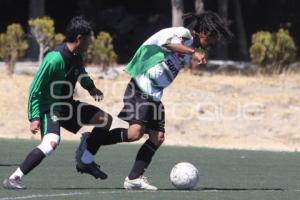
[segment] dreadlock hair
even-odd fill
[[[187,13],[182,16],[183,20],[191,20],[189,24],[187,26],[188,29],[193,30],[199,33],[201,32],[206,33],[210,33],[217,34],[217,37],[229,40],[233,38],[233,34],[232,34],[224,20],[223,20],[215,13],[211,11],[207,11],[203,13],[198,15],[194,13]]]

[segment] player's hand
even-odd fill
[[[98,102],[103,100],[104,96],[102,92],[103,91],[98,90],[100,89],[95,88],[90,91],[90,95],[96,100],[94,101],[98,101]]]
[[[32,121],[30,125],[30,129],[33,134],[36,134],[40,129],[40,120],[36,120]]]
[[[202,64],[207,64],[207,59],[206,59],[204,54],[200,52],[195,52],[193,55],[193,59],[195,59],[199,65]]]

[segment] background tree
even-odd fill
[[[228,15],[228,0],[218,0],[217,3],[218,12],[221,17],[228,23],[229,22]],[[216,57],[219,59],[225,60],[228,59],[228,43],[226,42],[222,42],[224,43],[219,43],[217,44],[216,53]]]
[[[52,50],[56,48],[60,43],[62,43],[65,38],[66,37],[62,34],[60,33],[56,33],[58,34],[55,34],[53,38],[52,37],[52,41],[51,39],[48,46],[50,48],[47,50]]]
[[[95,39],[94,34],[92,36],[92,40],[91,44],[88,49],[87,54],[86,63],[99,65],[104,71],[106,70],[108,66],[117,62],[117,54],[115,53],[112,41],[112,38],[109,33],[105,32],[100,32]]]
[[[239,51],[239,56],[241,60],[247,60],[248,56],[247,45],[247,37],[245,28],[244,23],[243,15],[242,14],[242,10],[240,2],[240,0],[235,0],[233,1],[234,7],[235,19],[237,30],[237,43]]]
[[[62,34],[56,34],[55,31],[54,26],[54,22],[51,18],[47,17],[40,17],[42,18],[30,19],[28,23],[30,27],[30,31],[34,38],[35,38],[39,45],[39,64],[43,58],[44,53],[46,52],[57,45],[57,43],[61,42],[64,38]]]
[[[39,17],[45,16],[46,6],[45,1],[47,0],[29,0],[28,5],[28,13],[29,19],[33,19]],[[35,39],[35,38],[29,36],[28,39],[27,37],[29,43],[29,47],[27,51],[27,57],[34,60],[38,59],[39,50],[39,46]]]
[[[20,24],[12,24],[7,27],[6,33],[4,33],[0,34],[0,56],[5,62],[7,66],[7,71],[9,75],[12,75],[14,71],[14,67],[17,60],[22,57],[24,56],[25,52],[28,47],[28,43],[26,39],[25,40],[25,35],[23,30]]]
[[[184,11],[184,7],[183,0],[171,0],[172,10],[172,26],[174,27],[183,26],[183,21],[182,16]]]
[[[252,45],[249,50],[250,56],[253,62],[257,64],[261,72],[266,73],[264,72],[273,73],[282,73],[288,66],[291,62],[295,61],[296,55],[296,47],[295,43],[293,39],[289,33],[289,31],[283,29],[279,29],[279,31],[275,33],[271,33],[266,31],[260,31],[252,35]]]
[[[203,0],[195,0],[195,12],[196,14],[200,14],[204,12],[205,11],[204,4]]]

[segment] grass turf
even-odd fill
[[[152,163],[146,173],[152,183],[157,186],[160,190],[156,192],[134,191],[129,192],[122,189],[123,181],[130,170],[140,145],[117,145],[101,148],[95,159],[101,164],[102,168],[110,176],[106,181],[96,180],[92,176],[78,174],[75,169],[74,160],[74,154],[77,143],[63,141],[55,155],[44,160],[41,165],[24,178],[24,182],[29,189],[22,191],[10,191],[0,188],[0,200],[27,199],[103,199],[107,200],[114,199],[141,199],[145,200],[156,199],[170,199],[175,200],[190,199],[221,200],[283,199],[298,199],[300,194],[300,158],[298,153],[254,151],[220,150],[184,147],[161,147],[154,158]],[[29,151],[39,143],[38,141],[14,140],[1,139],[0,144],[0,176],[2,180],[15,170],[18,164],[22,161]],[[193,163],[199,170],[201,175],[199,187],[191,191],[179,191],[174,189],[169,180],[169,173],[173,165],[181,161],[187,161]]]

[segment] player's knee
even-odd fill
[[[139,132],[140,133],[128,134],[128,139],[130,142],[137,141],[142,138],[143,134]]]
[[[143,136],[145,132],[145,127],[141,125],[137,124],[131,124],[129,127],[128,131],[127,135],[128,133],[128,138],[129,142],[136,141],[143,137]]]
[[[44,156],[48,156],[52,154],[55,150],[59,144],[60,140],[60,136],[56,134],[52,133],[50,133],[46,135],[43,137],[41,144],[37,147],[46,155]]]
[[[96,124],[97,125],[102,127],[100,128],[106,129],[110,129],[113,119],[111,115],[107,113],[103,113],[102,111],[100,112],[98,112],[94,118],[93,118],[91,122],[92,124]]]
[[[144,132],[141,128],[141,130],[129,130],[128,133],[128,140],[131,142],[136,141],[142,138],[144,134]]]
[[[158,146],[162,145],[164,143],[165,139],[165,135],[163,134],[164,135],[159,135],[158,140]]]
[[[152,143],[159,147],[160,146],[162,145],[165,140],[165,134],[161,132],[156,133],[158,134],[151,134],[149,138]]]

